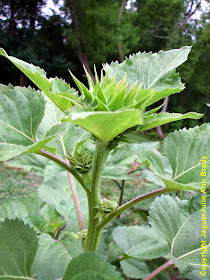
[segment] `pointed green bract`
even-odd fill
[[[161,178],[166,185],[168,189],[172,191],[179,190],[197,190],[201,188],[202,173],[202,164],[206,165],[206,171],[210,166],[210,145],[209,141],[210,137],[210,127],[207,125],[202,125],[201,127],[197,127],[188,129],[183,129],[172,133],[164,139],[164,152],[168,158],[170,162],[173,172],[172,176],[167,175],[165,172],[163,162],[160,155],[156,151],[152,151],[147,150],[140,154],[140,163],[145,162],[154,173],[157,176]],[[206,172],[205,180],[208,188],[210,180],[210,175]]]
[[[164,106],[165,102],[163,104],[155,108],[144,113],[143,118],[144,116],[144,118],[153,116],[158,110]]]
[[[159,126],[172,122],[180,120],[189,118],[192,119],[198,119],[202,117],[203,115],[198,113],[192,112],[190,112],[185,114],[173,113],[159,113],[153,116],[149,117],[148,116],[145,120],[144,118],[144,123],[141,127],[140,125],[139,131],[145,131],[153,128]]]
[[[82,127],[87,130],[91,133],[101,141],[104,142],[108,142],[110,141],[119,134],[131,127],[138,125],[142,123],[142,119],[137,110],[124,110],[126,111],[110,112],[92,112],[72,113],[68,118],[64,118],[63,121],[66,121],[74,123]]]
[[[35,231],[28,226],[29,225],[24,225],[24,223],[16,219],[17,220],[5,220],[4,222],[0,222],[0,278],[9,280],[14,279],[22,279],[35,280],[32,276],[31,269],[35,256],[38,245],[38,242]]]
[[[82,94],[86,96],[84,97],[86,97],[88,101],[92,101],[93,99],[92,93],[75,77],[71,71],[70,70],[71,77],[72,77],[74,81],[81,93]]]
[[[71,261],[68,267],[65,275],[63,279],[64,280],[74,279],[81,280],[122,280],[121,276],[120,278],[120,273],[116,271],[116,267],[110,264],[105,262],[95,253],[84,253]]]

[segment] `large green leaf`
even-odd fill
[[[15,158],[7,162],[7,166],[15,167],[19,168],[23,168],[24,170],[28,172],[32,170],[39,176],[44,176],[44,172],[45,168],[50,162],[48,159],[36,154],[24,154],[16,158]]]
[[[44,233],[40,235],[39,245],[32,269],[33,274],[37,276],[41,280],[54,280],[63,278],[68,265],[71,259],[77,256],[82,253],[82,246],[80,241],[72,238],[66,238],[61,241],[55,240],[48,234]]]
[[[26,217],[23,221],[33,227],[37,233],[48,233],[52,235],[54,237],[59,227],[62,227],[65,223],[65,221],[61,216],[55,209],[55,206],[50,204],[44,203],[43,202],[41,206],[40,204],[40,210],[35,213]]]
[[[149,214],[149,220],[151,225],[168,243],[171,246],[174,238],[185,220],[187,220],[190,214],[186,211],[188,207],[187,206],[187,202],[183,200],[180,200],[176,197],[174,198],[169,195],[163,195],[160,197],[156,198],[156,200],[152,203]]]
[[[196,195],[192,196],[190,200],[189,201],[189,212],[192,213],[195,211],[197,211],[201,209],[201,204],[203,193],[201,192]],[[206,194],[206,207],[209,207],[210,205],[210,194]]]
[[[96,253],[85,253],[70,261],[70,262],[63,280],[75,279],[80,280],[122,280],[121,276],[120,278],[120,273],[115,270],[117,268],[112,265],[103,261]]]
[[[19,219],[23,219],[28,216],[33,214],[34,213],[39,209],[39,205],[38,200],[32,197],[25,197],[23,198],[13,198],[6,200],[5,200],[0,203],[0,220],[4,220],[5,218],[12,219],[18,218]]]
[[[206,259],[209,259],[210,255],[210,219],[207,218],[210,214],[210,207],[203,208],[206,212],[200,210],[190,213],[188,205],[190,201],[181,201],[176,197],[174,198],[168,195],[158,197],[151,206],[151,209],[149,215],[149,221],[153,228],[167,241],[171,248],[170,259],[175,262],[177,266],[181,271],[188,270],[193,270],[197,271],[199,276],[202,266],[202,246],[202,241],[205,240],[205,245],[207,250]],[[210,266],[206,265],[206,279],[210,279]],[[200,234],[203,233],[203,225],[205,228],[205,237]]]
[[[122,270],[125,275],[133,279],[140,279],[144,278],[154,270],[161,266],[164,262],[164,260],[159,259],[148,261],[147,262],[141,259],[137,259],[129,258],[130,259],[126,259],[120,262]],[[162,272],[154,278],[152,279],[155,280],[169,280],[169,273],[167,270]]]
[[[107,160],[105,168],[104,168],[102,176],[107,179],[124,180],[130,180],[133,178],[132,177],[128,175],[128,171],[131,165],[136,159],[138,156],[136,152],[129,147],[124,145],[119,145],[117,150],[112,151],[109,156]]]
[[[17,58],[10,56],[8,56],[4,49],[0,48],[0,54],[9,60],[27,76],[37,87],[63,111],[67,110],[72,107],[73,104],[77,103],[77,95],[74,89],[70,88],[70,87],[66,82],[62,80],[57,78],[58,77],[49,79],[46,76],[46,72],[42,69],[41,68],[25,62]]]
[[[173,113],[159,113],[153,116],[146,118],[144,118],[144,123],[140,127],[138,130],[139,131],[145,131],[168,123],[180,120],[189,118],[192,119],[198,119],[202,117],[203,115],[198,113],[192,112],[190,112],[185,114]]]
[[[132,163],[138,158],[138,153],[142,152],[147,149],[150,148],[158,148],[159,146],[159,142],[149,141],[145,142],[143,142],[139,144],[127,145],[119,144],[117,149],[114,150],[110,153],[106,162],[106,165],[103,171],[102,177],[105,178],[109,179],[122,180],[132,180],[132,176],[129,175],[128,172],[130,168]]]
[[[56,149],[56,154],[60,157],[64,159],[66,159],[65,154],[70,153],[70,155],[73,151],[77,143],[88,137],[87,132],[82,128],[74,124],[66,123],[67,127],[60,133],[48,143],[49,146]],[[53,129],[61,124],[61,119],[66,115],[58,108],[48,99],[46,101],[46,105],[45,114],[43,119],[37,131],[36,138],[41,139],[46,136],[46,131],[52,132]]]
[[[55,136],[50,136],[45,138],[40,141],[36,142],[36,131],[43,117],[45,108],[45,103],[43,98],[40,92],[34,90],[30,87],[26,88],[0,85],[0,161],[5,161],[9,159],[24,153],[39,152],[43,146],[44,146]]]
[[[148,91],[145,91],[143,97],[149,96],[149,90],[152,89],[155,91],[155,94],[149,102],[148,106],[149,105],[165,97],[183,90],[184,86],[175,71],[177,67],[186,61],[191,48],[187,46],[181,48],[168,51],[162,51],[153,54],[144,52],[131,55],[125,61],[121,63],[113,62],[109,65],[105,64],[104,69],[109,71],[109,76],[112,77],[115,75],[117,82],[123,78],[126,73],[126,79],[129,84],[133,84],[137,81],[138,86],[142,83],[143,89],[148,89]]]
[[[160,237],[153,229],[148,226],[133,226],[127,227],[117,227],[113,232],[113,238],[116,243],[122,251],[122,253],[130,257],[142,259],[149,259],[156,258],[160,257],[169,253],[169,247],[165,240]]]
[[[74,124],[66,123],[60,123],[60,117],[64,116],[63,112],[58,108],[48,99],[46,101],[46,108],[44,117],[36,132],[36,138],[38,142],[28,147],[15,145],[14,150],[12,148],[13,146],[6,147],[4,142],[0,147],[0,155],[4,156],[4,160],[8,159],[15,156],[19,155],[24,152],[33,153],[40,153],[41,148],[45,146],[44,148],[49,151],[66,160],[65,154],[72,153],[74,149],[76,144],[84,139],[88,138],[87,132]],[[12,166],[21,167],[28,171],[34,167],[35,170],[39,172],[39,174],[44,175],[46,166],[48,165],[50,161],[46,159],[45,160],[37,155],[28,155],[27,158],[25,156],[22,161],[22,159],[17,159],[12,162]],[[82,179],[76,171],[72,170],[73,174],[82,182]],[[46,136],[46,134],[53,136]],[[56,167],[56,164],[52,165]],[[47,142],[47,146],[45,145]]]
[[[14,279],[18,279],[35,280],[32,276],[31,269],[35,256],[38,245],[38,241],[35,232],[28,226],[18,220],[5,220],[4,222],[0,222],[0,279],[6,279],[10,280]]]
[[[136,279],[142,279],[147,276],[150,272],[147,266],[145,261],[142,259],[136,259],[131,258],[124,260],[120,262],[120,264],[124,274],[129,277]]]
[[[50,136],[52,137],[48,137],[32,145],[26,146],[19,145],[15,144],[7,143],[0,143],[0,161],[6,161],[10,159],[20,155],[24,153],[39,153],[42,148],[45,147],[48,142],[54,138],[54,136]]]
[[[188,129],[188,130],[184,129],[176,131],[168,136],[164,141],[164,152],[168,157],[172,167],[173,171],[173,175],[172,179],[180,183],[192,183],[196,182],[198,184],[200,183],[202,178],[201,174],[202,168],[202,164],[206,165],[206,171],[210,166],[210,127],[206,125],[202,125],[201,127],[197,127]],[[210,181],[210,175],[208,171],[205,177],[207,185]],[[204,160],[205,162],[200,161]]]
[[[5,218],[12,219],[18,218],[24,221],[24,223],[30,225],[33,229],[39,233],[44,232],[54,235],[60,225],[62,227],[65,222],[58,213],[53,205],[45,203],[36,197],[25,197],[21,198],[13,198],[0,202],[0,220],[4,220]]]
[[[108,142],[110,141],[119,134],[132,127],[137,125],[142,124],[142,119],[140,113],[136,110],[123,110],[125,111],[109,112],[89,112],[73,113],[68,117],[63,119],[63,121],[71,122],[76,124],[82,127],[91,133],[101,141],[104,142]]]
[[[50,204],[53,204],[60,215],[64,216],[67,219],[76,217],[76,213],[75,211],[73,198],[69,183],[68,176],[66,171],[57,174],[52,177],[47,181],[41,185],[38,191],[40,198],[44,201]],[[88,211],[87,208],[87,201],[86,194],[84,190],[79,183],[75,180],[77,191],[80,201],[80,205],[84,216],[86,216]]]
[[[209,186],[210,176],[207,171],[205,177],[201,176],[202,168],[202,164],[204,165],[204,169],[208,169],[210,165],[210,127],[206,125],[202,125],[201,127],[198,127],[176,131],[168,135],[164,140],[164,152],[168,158],[170,162],[173,172],[172,176],[166,173],[164,166],[162,157],[160,156],[158,152],[150,150],[144,151],[140,156],[139,161],[146,163],[156,176],[160,177],[163,181],[169,190],[196,190],[201,188],[202,179],[205,179],[207,187]]]

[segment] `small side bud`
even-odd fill
[[[87,234],[87,229],[83,229],[85,230],[82,230],[79,232],[77,234],[80,240],[86,240]]]
[[[117,203],[116,201],[112,201],[107,199],[104,199],[100,201],[99,208],[99,213],[106,214],[112,213],[116,208],[117,207]]]

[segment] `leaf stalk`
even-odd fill
[[[122,205],[123,206],[118,207],[115,211],[110,214],[98,224],[98,226],[100,230],[114,218],[124,211],[138,203],[142,201],[155,196],[158,195],[168,192],[169,192],[168,188],[167,187],[163,187],[159,189],[157,189],[155,190],[145,194],[139,196],[135,198],[130,200]]]
[[[152,279],[160,273],[165,270],[171,266],[174,266],[174,263],[170,260],[168,261],[161,266],[159,267],[151,273],[144,278],[143,280],[150,280]]]
[[[72,168],[70,166],[69,162],[67,162],[61,158],[52,154],[47,151],[46,152],[43,148],[41,152],[36,153],[47,158],[55,162],[65,169],[74,176],[83,187],[86,190],[85,186],[84,181],[80,175]]]

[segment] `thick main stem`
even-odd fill
[[[100,183],[102,174],[105,164],[109,151],[107,148],[107,144],[99,141],[96,144],[94,163],[92,174],[92,180],[91,191],[87,192],[88,194],[89,219],[88,228],[87,238],[86,240],[85,251],[95,251],[97,247],[98,242],[100,233],[100,230],[97,225],[99,222],[99,218],[97,217],[96,216],[98,212],[98,208],[100,201]]]

